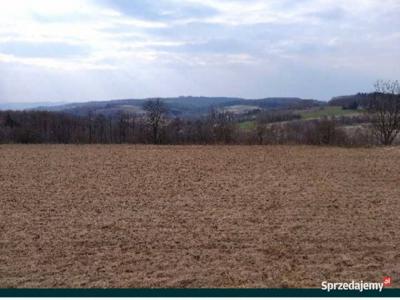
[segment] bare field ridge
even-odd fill
[[[384,276],[392,276],[394,286],[400,287],[400,148],[350,149],[297,146],[151,146],[105,145],[78,146],[52,145],[0,145],[0,287],[281,287],[320,287],[322,281],[345,281],[358,280],[382,282]]]

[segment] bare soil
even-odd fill
[[[290,146],[253,147],[245,146],[149,146],[0,145],[0,287],[321,287],[321,281],[346,281],[357,280],[382,282],[384,276],[392,276],[394,286],[400,287],[400,148],[350,149]]]

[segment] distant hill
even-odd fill
[[[184,96],[173,98],[160,98],[168,107],[171,115],[178,117],[189,118],[198,117],[207,114],[211,108],[229,111],[236,114],[247,113],[253,111],[277,109],[301,109],[327,105],[326,102],[311,99],[291,98],[276,98],[250,99],[223,97],[193,97],[189,96],[185,97]],[[145,101],[150,99],[125,99],[121,100],[97,101],[50,106],[42,106],[35,108],[35,110],[54,111],[63,112],[79,116],[86,116],[90,114],[96,115],[99,114],[111,116],[126,112],[141,114],[143,113],[142,107]]]
[[[45,102],[14,102],[16,103],[8,102],[0,102],[0,110],[24,110],[36,108],[40,106],[43,107],[58,105],[62,105],[64,103],[60,102],[59,103]]]
[[[360,107],[364,106],[370,94],[364,93],[357,93],[359,94],[352,95],[340,96],[332,98],[328,103],[329,106],[340,106],[346,109],[356,109]]]

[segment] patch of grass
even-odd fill
[[[243,121],[245,122],[241,122],[238,124],[240,129],[246,130],[250,130],[254,128],[256,126],[256,122],[254,121]]]
[[[325,116],[327,117],[353,115],[359,114],[360,112],[361,111],[348,109],[346,110],[339,106],[325,106],[325,107],[307,110],[300,110],[296,112],[299,113],[303,119],[317,119]]]
[[[315,108],[303,110],[297,110],[292,113],[300,115],[303,120],[307,120],[318,119],[324,117],[335,117],[355,115],[359,114],[362,112],[359,110],[344,109],[340,106],[325,106],[320,108]],[[248,121],[244,121],[238,123],[239,128],[243,130],[251,130],[256,127],[256,123],[253,119]]]

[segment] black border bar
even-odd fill
[[[17,289],[0,289],[0,297],[400,297],[400,289],[383,289],[381,292],[377,291],[332,291],[328,292],[320,289],[189,289],[168,289],[164,288],[144,289],[57,289],[31,289],[19,288]]]

